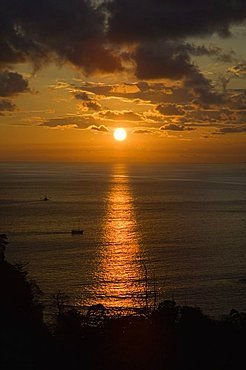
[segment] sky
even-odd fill
[[[233,163],[246,162],[246,2],[242,0],[90,0],[0,0],[0,161],[119,162],[207,163]],[[114,141],[113,133],[116,127],[124,127],[128,135],[124,142]]]

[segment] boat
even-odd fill
[[[79,235],[82,235],[84,231],[80,226],[80,223],[78,223],[78,226],[72,229],[71,232],[72,235],[77,235],[75,234]]]
[[[49,199],[46,194],[43,198],[40,199],[43,201],[48,201]]]
[[[80,234],[83,234],[84,230],[80,229],[72,229],[71,232],[72,235],[78,234],[82,235]]]

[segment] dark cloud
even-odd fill
[[[161,40],[156,41],[152,40],[147,42],[141,42],[133,53],[132,56],[136,63],[136,73],[137,77],[146,79],[161,78],[179,79],[197,74],[198,70],[191,61],[191,56],[206,56],[213,57],[220,62],[229,63],[235,61],[235,56],[233,51],[227,52],[223,51],[221,48],[214,46],[207,47],[203,45],[195,45],[187,42],[174,40]]]
[[[40,126],[53,127],[53,128],[63,126],[68,126],[72,125],[76,127],[78,127],[77,121],[79,121],[75,118],[70,117],[67,117],[63,118],[57,118],[49,119],[45,121],[38,125]]]
[[[124,88],[125,84],[121,84],[123,87],[121,92],[117,84],[117,88],[114,88],[114,85],[110,85],[99,83],[86,83],[77,87],[79,89],[94,93],[102,98],[106,96],[111,97],[125,98],[133,100],[140,99],[141,102],[148,104],[150,103],[155,104],[159,104],[163,102],[183,104],[188,104],[194,97],[189,90],[183,87],[167,87],[164,83],[148,82],[141,81],[136,84],[127,84],[127,86],[138,87],[138,91],[131,92]]]
[[[107,98],[126,98],[136,103],[151,105],[147,109],[153,113],[149,120],[162,120],[162,130],[184,131],[190,129],[184,125],[185,121],[194,122],[195,114],[189,113],[189,106],[201,113],[197,115],[197,123],[209,121],[213,123],[230,121],[243,123],[243,113],[236,115],[235,110],[245,110],[246,104],[245,91],[236,92],[226,91],[229,81],[234,78],[246,78],[246,66],[245,61],[238,62],[233,51],[226,51],[216,46],[198,45],[198,38],[216,33],[224,37],[230,35],[230,26],[246,21],[246,0],[209,0],[205,1],[191,0],[35,0],[0,0],[0,97],[12,97],[19,93],[29,91],[28,82],[21,74],[13,72],[14,64],[31,62],[35,69],[40,68],[45,62],[54,61],[60,64],[70,62],[86,74],[115,72],[122,71],[124,66],[130,69],[140,81],[132,83],[110,84],[83,83],[83,86],[73,87],[73,93],[83,110],[94,111],[94,115],[86,115],[79,117],[66,117],[47,120],[40,125],[49,127],[68,126],[83,128],[94,127],[103,129],[102,123],[122,120],[140,122],[148,121],[148,115],[131,111],[102,111],[101,100]],[[194,57],[210,56],[218,61],[232,64],[221,81],[224,91],[219,93],[194,62]],[[0,111],[11,111],[15,109],[14,103],[3,99],[0,103]],[[166,125],[161,114],[171,116]],[[165,78],[165,83],[152,81]],[[117,106],[110,101],[109,108]],[[228,111],[222,111],[222,107],[228,107]],[[192,37],[193,43],[187,41]]]
[[[25,92],[29,90],[28,85],[28,81],[24,79],[22,75],[18,73],[14,72],[6,71],[0,71],[0,96],[3,97],[13,96],[19,93]]]
[[[203,36],[216,33],[224,37],[229,35],[231,24],[242,22],[246,17],[246,4],[244,0],[229,0],[225,1],[221,0],[209,0],[205,1],[189,0],[167,0],[163,1],[157,0],[115,0],[108,2],[107,7],[109,14],[109,37],[113,42],[132,43],[142,41],[149,41],[155,39],[178,39],[190,36]]]
[[[153,79],[166,78],[175,80],[180,79],[193,74],[196,70],[196,67],[191,62],[189,54],[182,44],[167,40],[169,41],[147,42],[143,42],[138,45],[132,56],[136,63],[136,76],[141,79]]]
[[[169,40],[156,43],[150,42],[140,44],[136,49],[133,56],[136,62],[136,74],[138,78],[145,79],[152,79],[165,78],[173,80],[178,80],[182,79],[184,88],[187,89],[187,93],[193,96],[197,104],[204,106],[207,106],[224,103],[224,95],[214,91],[214,88],[208,79],[199,71],[198,67],[193,64],[189,53],[196,48],[188,44],[174,42]]]
[[[189,131],[194,130],[194,128],[188,127],[182,126],[184,125],[179,125],[172,123],[165,125],[161,127],[160,126],[160,130],[165,131]]]
[[[83,81],[81,85],[75,86],[79,91],[79,89],[84,90],[84,91],[76,93],[76,95],[81,96],[82,100],[86,100],[87,99],[88,95],[84,95],[84,92],[92,92],[92,93],[97,95],[106,96],[110,95],[113,85],[100,83],[84,82]]]
[[[75,98],[82,101],[82,106],[89,110],[100,111],[101,109],[101,105],[89,94],[85,92],[75,92],[74,94]]]
[[[142,121],[142,117],[137,113],[135,113],[131,111],[112,111],[108,110],[104,112],[101,112],[99,116],[105,119],[116,120],[135,121]]]
[[[163,115],[176,116],[175,123],[177,123],[177,117],[179,123],[201,123],[203,126],[209,122],[214,126],[220,122],[224,122],[229,120],[235,122],[239,120],[240,124],[244,118],[239,116],[246,110],[246,93],[244,89],[236,90],[231,90],[224,94],[219,93],[213,90],[211,83],[206,79],[202,75],[198,74],[196,80],[188,79],[184,81],[183,86],[176,86],[168,87],[165,83],[147,82],[140,81],[137,85],[140,91],[132,93],[125,92],[121,93],[112,91],[120,91],[119,85],[115,90],[112,85],[97,84],[95,83],[81,85],[80,88],[93,93],[96,99],[100,96],[100,100],[106,96],[103,93],[107,90],[107,97],[127,98],[136,103],[140,98],[141,104],[149,104],[153,106],[149,112],[139,113],[125,113],[128,111],[101,111],[99,115],[102,119],[114,120],[114,121],[127,119],[141,122],[142,120],[154,123],[163,122]],[[124,86],[122,90],[125,91]]]
[[[236,59],[233,51],[226,52],[215,46],[208,47],[191,44],[184,40],[188,37],[204,36],[215,33],[225,37],[229,35],[231,24],[243,22],[246,18],[246,3],[242,0],[235,1],[231,0],[225,3],[220,0],[211,0],[200,2],[196,0],[183,1],[179,0],[168,0],[164,1],[154,0],[116,0],[108,3],[109,15],[109,38],[115,42],[136,45],[136,49],[131,52],[131,57],[136,67],[136,78],[147,80],[165,78],[173,80],[183,80],[187,89],[189,85],[192,93],[197,103],[206,106],[224,103],[224,97],[220,94],[216,93],[210,83],[202,74],[197,66],[193,64],[191,56],[207,56],[212,57],[221,62],[230,63]]]
[[[86,129],[89,126],[96,125],[97,123],[96,119],[94,117],[90,116],[81,116],[79,117],[67,117],[55,118],[49,119],[41,123],[39,126],[43,126],[56,128],[57,127],[70,127]]]
[[[181,107],[174,104],[161,104],[156,107],[157,111],[159,111],[162,115],[177,116],[181,116],[185,114],[185,112]]]
[[[90,93],[89,95],[87,92],[83,92],[83,91],[81,92],[75,92],[74,95],[76,99],[84,101],[90,101],[91,99]]]
[[[188,89],[194,97],[195,98],[193,102],[204,107],[205,107],[209,108],[210,106],[219,105],[223,103],[225,103],[226,100],[225,95],[214,90],[213,86],[212,86],[210,81],[204,77],[202,73],[197,70],[193,70],[195,72],[185,78],[184,83],[184,87]]]
[[[148,83],[145,81],[139,81],[137,85],[140,90],[140,91],[144,92],[149,90],[150,86],[149,83]]]
[[[88,74],[99,71],[104,72],[112,72],[123,69],[121,59],[126,58],[127,54],[120,51],[119,44],[125,43],[133,45],[142,44],[136,54],[138,76],[145,76],[145,67],[140,62],[140,57],[146,54],[143,44],[170,40],[179,42],[190,36],[202,36],[215,33],[225,36],[230,34],[230,25],[240,23],[246,19],[246,4],[244,0],[209,0],[205,1],[189,0],[185,1],[181,0],[119,0],[107,1],[71,0],[1,0],[0,7],[0,65],[31,61],[37,69],[44,63],[50,60],[68,61],[81,68]],[[174,64],[173,68],[169,66],[167,73],[178,78],[184,74],[189,65],[185,59],[182,64],[182,57],[184,53],[179,44],[179,51],[177,55],[171,54],[170,61]],[[192,55],[216,55],[228,59],[230,55],[223,55],[220,50],[200,48],[186,45],[181,46]],[[161,75],[160,71],[156,70],[156,78]],[[181,73],[177,73],[179,65]],[[151,75],[155,74],[153,69]]]
[[[83,106],[87,108],[89,110],[100,111],[101,109],[101,105],[96,101],[85,101],[87,102],[83,102]]]
[[[216,132],[213,134],[219,134],[217,135],[223,134],[221,135],[225,134],[242,133],[246,133],[246,126],[238,126],[234,127],[230,126],[232,127],[225,127],[221,128]]]
[[[89,127],[89,129],[101,132],[109,132],[109,130],[106,126],[102,125],[99,126],[93,125]]]
[[[233,91],[233,92],[230,96],[230,98],[228,104],[229,105],[231,109],[238,110],[246,110],[246,90],[240,90],[238,91]]]
[[[213,46],[197,45],[185,42],[186,43],[181,44],[179,48],[182,48],[188,53],[193,56],[198,56],[196,57],[202,56],[206,56],[215,58],[217,61],[225,63],[231,63],[236,60],[235,52],[232,50],[226,52],[221,48],[217,46]]]
[[[0,63],[16,63],[26,61],[32,61],[36,67],[51,58],[63,61],[68,61],[79,67],[83,68],[86,74],[93,73],[97,71],[110,72],[121,69],[120,59],[114,53],[106,41],[105,30],[105,17],[102,11],[91,5],[90,1],[82,0],[21,0],[2,0],[0,7],[0,22],[1,26],[0,39],[1,52],[0,59]]]
[[[0,22],[1,26],[0,37],[0,67],[9,66],[9,64],[28,62],[32,62],[34,69],[38,69],[41,65],[49,60],[50,56],[50,50],[43,44],[38,41],[33,33],[29,33],[24,30],[26,23],[25,19],[17,15],[19,9],[23,4],[25,7],[25,0],[21,3],[13,0],[8,1],[2,0],[0,6]]]
[[[73,86],[73,88],[77,88],[78,90],[75,94],[75,96],[79,99],[83,100],[87,100],[90,98],[90,94],[87,94],[87,92],[91,92],[93,94],[98,95],[101,97],[126,97],[131,99],[135,99],[139,98],[140,88],[138,88],[138,84],[135,83],[129,84],[124,83],[120,84],[110,84],[96,83],[88,82],[78,86]],[[83,92],[78,91],[80,90]]]
[[[2,111],[3,112],[7,111],[10,112],[11,112],[15,110],[16,108],[15,104],[10,101],[6,99],[2,99],[1,101],[0,99],[0,115]]]
[[[202,123],[202,125],[209,122],[209,126],[220,122],[232,121],[235,119],[234,114],[235,116],[235,112],[228,109],[222,108],[223,109],[206,110],[198,109],[193,111],[187,112],[186,116],[181,118],[183,118],[183,122],[196,123]]]
[[[151,134],[154,132],[152,130],[148,129],[137,129],[133,131],[133,134]]]

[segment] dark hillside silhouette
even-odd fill
[[[41,369],[44,351],[49,340],[50,335],[43,321],[43,307],[39,300],[39,288],[35,283],[27,279],[27,273],[21,265],[12,265],[5,260],[4,252],[4,248],[7,244],[7,239],[5,235],[1,235],[0,239],[1,243],[0,274],[0,369]]]
[[[210,370],[238,370],[244,368],[245,361],[246,325],[246,314],[238,312],[234,308],[224,319],[216,320],[205,316],[198,307],[179,306],[173,301],[165,301],[160,303],[155,310],[147,314],[116,317],[111,315],[102,304],[91,306],[86,314],[82,314],[75,309],[66,304],[65,296],[60,293],[55,295],[57,313],[53,330],[47,328],[43,320],[43,307],[40,302],[40,292],[36,284],[28,279],[27,273],[22,266],[9,264],[5,259],[4,252],[7,242],[7,237],[3,234],[0,239],[1,243],[0,276],[0,368],[4,370],[15,370],[19,369],[36,370],[83,370]]]

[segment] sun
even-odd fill
[[[113,135],[115,139],[115,140],[120,141],[124,141],[126,139],[127,135],[127,133],[125,129],[123,128],[119,128],[115,129],[115,130]]]

